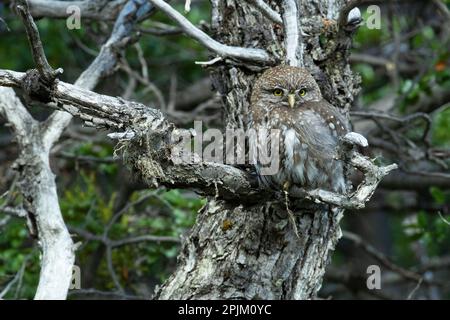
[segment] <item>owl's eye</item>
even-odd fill
[[[283,90],[279,89],[274,89],[273,91],[273,95],[278,96],[282,96],[283,94]]]
[[[306,90],[305,89],[301,89],[299,92],[300,97],[301,96],[305,96],[306,94]]]

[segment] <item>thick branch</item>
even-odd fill
[[[48,150],[42,147],[41,132],[38,121],[33,120],[12,89],[0,88],[0,110],[13,125],[21,150],[21,154],[13,167],[20,173],[19,185],[24,198],[27,215],[36,221],[39,237],[43,250],[42,265],[39,283],[35,299],[65,299],[69,287],[72,274],[72,268],[74,261],[74,253],[73,244],[62,217],[59,205],[55,182],[48,161]]]
[[[58,103],[52,103],[53,107],[64,110],[84,120],[86,125],[135,133],[131,137],[139,137],[147,135],[157,135],[159,140],[169,141],[175,127],[163,117],[160,111],[135,102],[131,102],[118,98],[98,94],[60,81],[55,87],[53,98]],[[266,195],[256,188],[252,188],[254,181],[246,172],[232,166],[214,163],[196,163],[180,165],[173,164],[170,158],[171,151],[176,145],[169,144],[165,145],[158,144],[160,150],[150,150],[157,159],[153,159],[164,173],[157,174],[155,170],[148,169],[156,164],[152,161],[144,161],[148,154],[140,150],[142,155],[136,163],[140,172],[152,172],[147,177],[149,182],[156,174],[157,182],[173,187],[190,187],[212,195],[217,194],[227,199],[242,198],[252,195],[254,201]],[[356,153],[352,153],[350,157],[351,164],[365,174],[365,180],[350,198],[323,190],[314,190],[306,192],[308,196],[324,202],[345,208],[362,208],[372,195],[382,178],[397,167],[394,165],[379,167],[374,165],[371,160]],[[19,85],[24,74],[0,70],[0,85],[11,84]],[[304,191],[293,190],[290,194],[294,197],[304,197]]]
[[[71,6],[79,7],[82,18],[100,20],[114,20],[127,0],[95,0],[73,1],[33,0],[28,0],[30,8],[31,14],[36,18],[46,17],[51,18],[67,18],[73,13],[67,9]]]
[[[164,1],[160,0],[148,0],[177,23],[187,35],[191,37],[210,50],[223,57],[228,57],[257,62],[262,63],[267,63],[271,61],[269,55],[264,49],[249,48],[245,48],[225,45],[213,39],[204,32],[196,27],[187,19],[181,14]]]
[[[50,149],[54,142],[58,140],[62,132],[69,122],[72,116],[62,112],[55,112],[44,124],[34,121],[20,102],[9,99],[7,94],[15,94],[11,89],[1,88],[6,91],[5,98],[0,103],[10,103],[0,109],[13,124],[21,147],[21,155],[15,166],[21,177],[20,184],[29,216],[35,220],[43,252],[42,265],[38,288],[35,297],[37,299],[65,299],[71,279],[74,259],[74,247],[61,214],[54,178],[49,165],[49,155]],[[117,61],[117,55],[115,51],[127,43],[127,38],[131,33],[135,22],[151,9],[151,5],[144,0],[129,0],[118,19],[110,39],[104,47],[101,53],[87,71],[79,78],[78,85],[95,86],[100,77],[112,71]],[[31,81],[41,82],[48,85],[47,91],[49,95],[53,93],[53,89],[57,84],[55,78],[57,74],[48,63],[43,49],[38,30],[28,9],[27,1],[21,0],[17,8],[25,24],[33,55],[40,77],[36,78],[30,78],[30,71],[27,75],[10,72],[5,73],[6,84],[10,86],[17,86],[20,77],[19,86],[29,89],[32,97],[34,88],[38,87]]]
[[[282,2],[284,11],[282,16],[283,16],[285,36],[286,63],[291,66],[296,66],[298,67],[303,66],[303,45],[299,15],[297,4],[296,0],[286,0]]]
[[[23,144],[28,137],[30,132],[29,131],[30,126],[34,124],[35,121],[18,98],[13,90],[9,88],[4,88],[0,87],[0,114],[2,114],[9,123],[13,126],[14,132],[20,144]]]

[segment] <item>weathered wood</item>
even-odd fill
[[[262,203],[252,206],[245,206],[211,199],[199,214],[196,224],[185,241],[179,258],[177,270],[156,293],[156,299],[311,299],[316,297],[332,251],[341,235],[339,223],[344,211],[325,205],[318,205],[307,210],[303,209],[295,211],[300,238],[296,237],[283,204]],[[333,103],[347,112],[358,89],[359,78],[352,74],[347,59],[351,35],[338,28],[336,21],[344,1],[325,1],[332,5],[328,8],[323,0],[298,1],[301,18],[299,27],[305,34],[303,47],[308,48],[304,55],[304,65],[314,73],[325,95]],[[285,54],[283,43],[283,26],[275,23],[245,1],[229,0],[225,1],[213,1],[213,25],[216,38],[226,44],[246,47],[251,46],[265,48],[281,62]],[[224,64],[212,70],[213,83],[223,97],[226,127],[245,129],[252,85],[258,73],[249,65]],[[274,10],[283,13],[280,1],[269,1]],[[329,42],[321,45],[319,38],[325,34]],[[331,26],[326,26],[323,18],[330,17]]]

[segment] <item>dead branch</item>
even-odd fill
[[[225,45],[213,39],[204,32],[193,25],[189,20],[164,1],[160,0],[148,0],[177,23],[187,35],[196,40],[210,50],[223,57],[228,57],[263,63],[269,63],[271,59],[266,51],[262,49],[237,47]]]

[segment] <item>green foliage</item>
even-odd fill
[[[10,281],[11,282],[25,263],[25,271],[22,277],[22,285],[18,291],[18,287],[13,287],[4,298],[33,298],[39,277],[39,258],[38,253],[33,246],[33,241],[29,236],[24,219],[13,218],[8,224],[7,227],[3,228],[0,232],[0,287],[4,288]]]
[[[205,201],[196,197],[188,198],[182,192],[175,190],[168,191],[158,190],[147,190],[149,191],[135,192],[130,199],[130,203],[138,203],[123,211],[119,221],[113,225],[108,235],[109,239],[118,240],[132,236],[143,235],[172,236],[177,237],[194,223],[197,212]],[[118,211],[113,211],[117,193],[113,192],[106,197],[101,195],[94,172],[88,173],[81,171],[76,183],[61,196],[61,208],[68,225],[82,228],[96,235],[102,235],[110,220]],[[113,250],[112,256],[114,268],[124,286],[134,286],[130,277],[138,275],[152,275],[161,281],[167,277],[170,271],[166,266],[174,259],[178,252],[178,245],[167,243],[144,242],[137,245],[121,247]],[[114,286],[107,268],[106,261],[103,261],[96,273],[96,288],[113,289]],[[85,243],[78,252],[77,263],[86,267],[89,258],[97,249],[100,244],[95,241],[86,243],[83,239],[79,239]],[[160,211],[162,214],[154,215],[150,213]],[[143,197],[147,199],[143,202],[138,201]]]
[[[54,167],[59,169],[57,180],[62,213],[68,225],[73,228],[83,229],[94,235],[101,236],[113,216],[123,208],[116,208],[121,187],[126,179],[120,169],[121,164],[106,162],[85,163],[77,160],[76,156],[87,156],[102,159],[113,155],[113,146],[107,143],[87,142],[78,142],[63,150],[75,158],[65,160],[64,168]],[[205,204],[205,200],[183,190],[159,190],[133,191],[127,203],[136,203],[126,208],[108,233],[110,239],[117,240],[137,235],[178,236],[185,234],[194,223],[198,210]],[[393,208],[389,223],[393,246],[392,256],[396,262],[403,266],[417,265],[417,248],[422,248],[429,257],[450,254],[450,228],[444,219],[450,221],[450,215],[441,216],[437,211],[416,210],[412,212],[402,211],[403,199],[397,194],[392,193],[386,200]],[[157,87],[161,88],[167,100],[172,76],[176,74],[178,90],[207,75],[194,61],[208,60],[208,53],[202,46],[183,35],[160,37],[143,34],[140,43],[148,64],[150,77]],[[107,38],[112,27],[102,22],[82,23],[82,30],[67,30],[64,20],[40,19],[38,26],[50,64],[55,67],[63,67],[65,71],[62,80],[73,82],[92,60],[93,56],[80,46],[80,42],[90,50],[99,51],[102,40]],[[433,56],[419,56],[421,72],[400,78],[398,109],[399,113],[408,114],[415,103],[424,96],[429,95],[436,86],[450,91],[450,53],[432,27],[425,26],[406,43],[411,49],[432,48]],[[155,283],[165,280],[174,268],[175,258],[179,252],[179,245],[171,243],[143,242],[137,245],[117,247],[112,252],[113,265],[120,282],[128,291],[139,292],[139,279]],[[38,281],[39,271],[39,254],[35,240],[30,237],[24,219],[12,218],[5,227],[0,228],[0,289],[4,287],[18,273],[25,261],[26,270],[24,274],[20,292],[15,293],[15,286],[5,298],[32,298]],[[34,67],[22,22],[6,17],[11,32],[3,32],[0,37],[0,68],[21,71]],[[353,66],[354,70],[362,75],[362,101],[364,106],[395,91],[382,66],[359,63]],[[364,26],[359,29],[354,38],[355,51],[374,51],[390,41],[386,16],[382,11],[382,30],[370,29]],[[432,145],[441,148],[450,148],[450,109],[443,108],[433,116]],[[80,266],[83,279],[90,270],[93,257],[101,251],[102,244],[98,241],[89,241],[81,237],[76,237],[82,244],[78,251],[76,264]],[[101,262],[94,270],[94,282],[90,285],[101,290],[115,290],[103,251]],[[98,91],[104,91],[112,95],[120,95],[127,83],[129,77],[119,71],[117,77],[110,77],[102,82]],[[209,3],[205,1],[193,4],[191,12],[186,15],[188,19],[198,26],[209,19]],[[433,204],[441,208],[450,202],[450,191],[432,187],[429,191]],[[138,84],[134,98],[146,103],[155,102],[155,96]],[[124,53],[133,70],[141,69],[136,49],[132,46]],[[172,21],[159,11],[154,17],[142,23],[143,28],[155,26],[152,21],[160,21],[173,26]],[[397,16],[393,28],[399,32],[411,21]],[[332,259],[336,265],[347,263],[343,254],[338,252]],[[422,130],[419,124],[411,129],[411,135],[419,134]],[[180,12],[184,12],[183,3],[179,2],[175,6]],[[385,159],[379,158],[376,163],[382,163]],[[450,8],[450,0],[444,1]],[[363,15],[367,20],[367,12],[363,11]],[[0,220],[5,216],[0,214]]]
[[[447,109],[437,114],[434,120],[433,124],[433,142],[436,146],[445,147],[450,147],[450,105]]]
[[[406,76],[401,73],[397,92],[386,72],[386,66],[364,63],[357,63],[352,68],[362,76],[362,94],[361,99],[363,108],[389,94],[397,93],[396,108],[393,112],[406,115],[418,111],[414,109],[416,104],[431,95],[436,91],[450,91],[450,54],[447,44],[442,43],[442,38],[436,31],[435,27],[425,26],[419,28],[406,39],[402,43],[418,61],[419,72],[412,72]],[[389,233],[392,237],[393,250],[390,256],[398,264],[407,267],[416,266],[422,262],[418,259],[425,257],[431,258],[449,254],[450,242],[450,216],[444,214],[444,210],[450,202],[450,191],[431,186],[428,195],[420,195],[425,197],[429,196],[429,201],[437,210],[429,210],[419,209],[412,211],[404,211],[404,197],[392,192],[383,200],[395,209],[389,210],[389,225],[391,229]],[[363,26],[357,31],[354,44],[355,52],[367,52],[377,58],[380,51],[393,49],[385,47],[388,42],[392,46],[392,40],[387,28],[388,24],[387,15],[382,14],[382,30],[371,30]],[[448,104],[443,106],[432,106],[440,110],[433,115],[432,136],[431,146],[444,149],[450,147],[450,109]],[[406,136],[414,141],[419,141],[423,134],[424,124],[423,120],[416,120],[406,132]],[[398,32],[407,30],[413,23],[407,15],[394,18],[393,28]],[[446,0],[446,5],[450,7],[450,1]],[[389,59],[389,54],[382,54]]]

